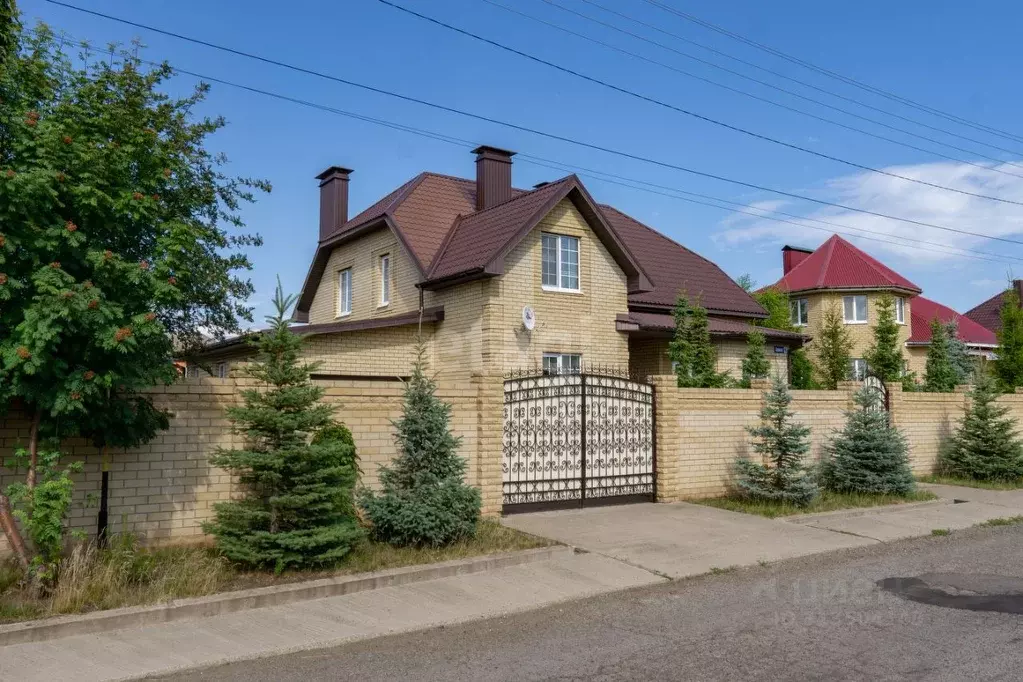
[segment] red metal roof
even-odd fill
[[[958,332],[958,337],[967,344],[988,345],[997,345],[995,333],[967,317],[946,306],[918,295],[910,301],[911,315],[911,337],[907,340],[911,343],[929,343],[931,339],[930,322],[937,318],[943,325],[953,320],[957,322]]]
[[[824,289],[880,289],[895,288],[919,293],[922,289],[882,263],[837,235],[833,235],[812,253],[796,265],[773,286],[782,292],[793,292]]]

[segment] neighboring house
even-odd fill
[[[839,236],[835,234],[815,250],[783,246],[783,277],[770,287],[789,294],[791,321],[798,328],[807,328],[811,336],[817,335],[825,310],[833,308],[840,314],[852,340],[850,378],[861,379],[867,370],[865,355],[873,343],[880,299],[887,293],[894,297],[896,322],[899,326],[899,343],[905,347],[906,370],[923,376],[930,339],[930,321],[936,318],[944,323],[954,319],[959,323],[958,335],[976,355],[989,354],[995,343],[991,332],[949,308],[923,297],[920,287]],[[814,345],[812,341],[806,349],[813,358]]]
[[[1006,291],[1002,291],[965,313],[966,317],[997,334],[1001,329],[1001,310],[1003,306],[1003,301]],[[1023,280],[1017,279],[1012,281],[1011,286],[1015,291],[1019,300],[1023,301]]]
[[[408,374],[420,331],[433,371],[445,374],[501,373],[539,366],[548,371],[572,372],[588,366],[627,368],[638,375],[671,373],[666,349],[673,327],[671,309],[680,292],[698,301],[709,311],[711,332],[719,351],[719,370],[730,370],[736,379],[748,329],[767,314],[754,300],[714,264],[614,208],[596,203],[580,180],[573,175],[526,190],[512,187],[512,152],[490,147],[476,148],[476,179],[463,179],[424,171],[352,218],[348,218],[350,170],[334,166],[320,175],[320,221],[317,249],[295,310],[296,329],[310,336],[305,353],[322,364],[319,372],[333,376],[391,376]],[[802,344],[800,334],[768,330],[768,351],[778,370],[787,375],[788,349]],[[238,339],[211,346],[210,359],[230,357],[244,350]]]

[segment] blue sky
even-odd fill
[[[888,214],[1023,241],[1023,207],[975,199],[869,173],[744,136],[614,92],[444,30],[371,0],[272,2],[76,0],[96,10],[481,114],[725,176]],[[930,182],[1023,202],[1023,143],[972,129],[851,87],[669,14],[641,0],[594,0],[695,42],[879,108],[976,140],[967,141],[827,96],[607,14],[580,0],[550,0],[708,60],[879,120],[970,150],[968,154],[926,142],[791,97],[571,15],[542,0],[492,0],[677,68],[792,106],[984,166],[961,164],[832,126],[681,75],[536,23],[481,0],[396,0],[424,13],[593,76],[711,117],[833,156]],[[1012,2],[969,3],[912,1],[847,3],[659,0],[671,6],[847,76],[964,118],[1023,136],[1017,80],[1023,48],[1017,39],[1023,8]],[[586,149],[373,94],[33,0],[19,0],[24,15],[100,44],[142,38],[144,58],[331,106],[587,168],[738,202],[754,213],[775,209],[885,234],[890,242],[906,237],[998,254],[995,262],[853,238],[854,242],[919,284],[928,296],[964,311],[1002,288],[1011,268],[1023,277],[1023,246],[944,232],[788,199]],[[227,154],[233,174],[268,178],[275,189],[243,212],[248,225],[266,240],[253,254],[257,314],[265,314],[277,275],[292,292],[300,288],[317,241],[317,173],[333,163],[353,168],[351,206],[356,212],[423,169],[470,177],[474,170],[469,148],[428,139],[214,84],[203,113],[225,115],[230,125],[211,140],[214,148]],[[729,212],[583,177],[596,199],[613,204],[719,264],[733,277],[748,272],[763,284],[780,276],[780,248],[785,242],[815,247],[830,233]],[[522,188],[566,174],[518,160],[513,181]],[[179,76],[168,87],[183,94],[195,81]]]

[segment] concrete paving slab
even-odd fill
[[[956,530],[966,528],[991,519],[1015,515],[1014,507],[975,502],[967,502],[959,504],[951,503],[922,506],[907,509],[889,508],[866,513],[835,514],[799,522],[813,527],[844,533],[850,533],[884,542],[927,535],[936,529]]]
[[[919,486],[936,494],[942,499],[949,500],[957,499],[994,505],[1015,509],[1017,514],[1023,514],[1023,489],[1015,490],[992,490],[959,486],[932,484],[923,484]]]
[[[522,531],[554,539],[566,544],[614,558],[674,578],[703,574],[714,568],[754,564],[760,561],[773,561],[875,543],[872,539],[834,532],[821,528],[786,523],[757,516],[686,503],[600,507],[514,515],[503,518],[502,523]]]
[[[309,649],[325,648],[360,639],[482,619],[537,608],[554,603],[661,582],[661,578],[645,570],[594,554],[561,554],[551,560],[358,593],[149,626],[0,647],[0,680],[39,682],[66,679],[89,682],[131,679]]]

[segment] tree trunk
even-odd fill
[[[29,566],[29,556],[23,539],[17,526],[11,510],[10,502],[6,495],[0,492],[0,525],[11,549],[18,559],[23,569],[28,570]]]
[[[41,419],[41,411],[37,409],[34,414],[31,426],[29,445],[29,457],[28,470],[26,478],[26,485],[30,490],[35,487],[37,472],[39,430]]]

